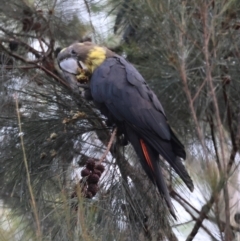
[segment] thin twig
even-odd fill
[[[107,148],[104,153],[100,159],[98,163],[101,164],[103,162],[110,150],[112,145],[117,132],[117,128],[116,126],[113,132],[112,131],[111,137],[107,146]]]
[[[214,131],[214,127],[213,118],[210,116],[206,117],[208,118],[208,120],[210,128],[212,138],[214,149],[216,156],[216,160],[220,173],[222,173],[222,168],[218,152],[217,144]]]
[[[193,98],[192,99],[193,104],[194,102],[197,98],[201,92],[203,88],[206,84],[207,83],[207,79],[205,78],[200,87],[198,87],[198,89]]]
[[[40,59],[36,61],[34,61],[28,60],[19,55],[16,54],[9,51],[0,43],[1,48],[11,56],[19,60],[20,60],[25,63],[35,65],[35,67],[41,69],[46,73],[48,74],[56,80],[58,81],[65,86],[69,88],[71,87],[61,78],[40,64],[39,63],[41,59]]]
[[[233,129],[232,120],[232,112],[230,106],[229,99],[227,93],[226,87],[226,83],[223,82],[223,93],[224,99],[227,109],[227,115],[228,125],[230,132],[231,140],[233,148],[237,150],[237,147],[235,137],[235,133]]]
[[[207,163],[209,162],[208,158],[206,145],[204,142],[203,134],[201,131],[200,125],[199,125],[196,113],[194,108],[194,104],[192,99],[191,92],[188,85],[186,70],[185,61],[183,57],[182,60],[180,64],[180,73],[184,88],[185,93],[189,103],[189,105],[193,118],[196,128],[198,136],[199,139],[203,148],[205,158]],[[182,48],[183,46],[183,40],[181,34],[180,36],[179,43]]]
[[[191,204],[190,202],[189,202],[178,193],[173,189],[170,187],[169,190],[171,197],[173,197],[175,200],[175,197],[178,197],[180,199],[192,209],[197,213],[199,213],[199,210],[197,209],[192,205]]]
[[[237,151],[237,148],[235,136],[233,129],[232,122],[232,115],[229,103],[229,101],[226,89],[226,85],[227,84],[223,83],[223,92],[224,98],[227,108],[227,114],[228,124],[230,132],[231,140],[233,148],[233,150],[236,154]],[[230,210],[229,195],[227,183],[224,188],[224,193],[225,209],[225,213],[227,225],[225,227],[225,232],[226,240],[231,240],[232,238],[232,233],[230,229]],[[229,173],[231,169],[232,163],[229,167],[229,163],[228,161],[227,169],[227,173]],[[235,155],[233,159],[234,161],[235,157]]]
[[[226,221],[224,231],[225,236],[225,240],[231,240],[233,239],[232,234],[231,228],[230,225],[230,209],[229,194],[227,182],[226,182],[225,186],[224,184],[223,192],[225,208],[225,217]]]
[[[29,69],[33,69],[37,67],[35,65],[29,66],[18,66],[10,65],[6,65],[5,64],[4,69],[26,69],[24,70]]]
[[[31,198],[31,203],[33,210],[34,215],[37,226],[37,236],[40,241],[42,236],[38,213],[37,207],[31,184],[31,180],[29,172],[28,164],[26,154],[22,132],[21,119],[19,109],[19,107],[17,95],[15,95],[16,108],[18,121],[19,129],[19,135],[21,142],[21,146],[23,154],[23,159],[26,171],[27,177],[27,183],[29,191]]]
[[[217,126],[219,133],[220,148],[221,154],[222,163],[224,171],[223,174],[225,176],[224,179],[228,177],[226,172],[227,170],[225,160],[224,136],[223,132],[222,123],[220,116],[220,113],[217,99],[216,94],[215,85],[214,87],[213,81],[212,74],[211,76],[212,67],[210,63],[209,48],[209,42],[211,34],[211,33],[208,28],[208,7],[206,3],[203,4],[202,13],[203,24],[204,44],[204,53],[206,65],[206,77],[208,80],[210,88],[210,93],[212,98],[213,104],[215,111]],[[224,182],[223,192],[224,196],[225,206],[225,218],[226,222],[225,231],[225,239],[227,240],[231,240],[230,225],[230,213],[229,198],[227,186],[227,182]]]
[[[91,26],[93,32],[95,35],[95,30],[94,26],[92,22],[91,15],[91,10],[89,5],[87,1],[88,0],[84,0],[84,3],[86,7],[89,17],[90,26]]]
[[[189,202],[178,193],[174,190],[171,188],[169,189],[171,197],[175,199],[175,197],[176,197],[181,200],[184,204],[188,206],[195,212],[199,215],[200,213],[201,212],[197,209]],[[232,226],[231,225],[231,229],[237,232],[240,232],[240,228]],[[224,222],[220,220],[218,220],[219,222],[219,227],[221,224],[221,227],[225,227],[225,222]],[[206,216],[205,218],[211,221],[214,221],[212,217],[207,215]],[[218,198],[216,196],[215,201],[216,204],[218,199]]]
[[[211,74],[212,70],[212,66],[210,62],[209,49],[209,42],[211,35],[211,30],[209,30],[209,21],[207,13],[208,13],[207,4],[203,3],[201,11],[201,15],[203,26],[203,41],[204,39],[203,53],[205,58],[206,74],[206,78],[210,88],[210,92],[215,112],[216,116],[217,128],[219,132],[220,147],[222,163],[224,172],[222,172],[225,176],[220,175],[220,180],[216,189],[212,194],[208,202],[203,206],[198,218],[191,232],[187,238],[187,241],[193,240],[198,231],[211,208],[220,192],[224,187],[225,193],[224,191],[225,207],[225,217],[226,221],[225,236],[228,241],[230,237],[230,224],[229,199],[227,189],[227,182],[226,182],[230,168],[228,168],[225,162],[224,136],[218,103],[216,95],[216,91],[215,87],[213,83],[213,79]],[[230,160],[233,160],[235,157],[235,152],[231,155]],[[221,172],[220,168],[219,170],[220,174]]]
[[[173,198],[181,205],[192,218],[193,220],[197,221],[197,218],[195,216],[185,204],[177,197]],[[217,240],[213,235],[211,231],[206,227],[202,224],[201,223],[201,227],[212,239],[213,240]]]
[[[187,241],[192,241],[195,236],[198,232],[199,228],[201,227],[203,222],[206,217],[206,216],[210,210],[215,200],[215,199],[214,195],[212,195],[208,202],[203,206],[199,214],[199,216],[196,220],[196,222],[191,232],[188,236],[186,240]]]
[[[203,7],[201,12],[202,14],[203,23],[204,45],[203,49],[206,65],[205,63],[206,69],[206,77],[207,81],[209,84],[210,88],[210,92],[212,99],[216,115],[217,127],[219,131],[220,144],[221,148],[221,157],[223,161],[223,167],[225,167],[226,166],[224,161],[225,159],[225,155],[223,143],[224,143],[224,137],[223,132],[222,125],[218,103],[216,95],[216,91],[215,87],[213,83],[213,79],[211,74],[212,70],[212,66],[210,62],[209,49],[209,42],[211,34],[210,31],[207,26],[208,26],[208,18],[207,13],[208,11],[206,2],[205,4],[204,2]]]
[[[32,64],[36,64],[36,63],[40,62],[40,59],[34,61],[25,59],[25,58],[21,56],[10,51],[1,44],[3,43],[0,43],[0,47],[8,54],[13,57],[26,63]]]
[[[30,52],[37,57],[39,57],[41,53],[42,52],[40,52],[36,50],[32,47],[26,43],[22,41],[21,40],[16,38],[12,36],[12,38],[0,38],[1,43],[2,42],[6,42],[9,43],[14,40],[17,44],[21,46],[25,49]],[[0,26],[0,30],[2,30],[1,28]]]
[[[213,208],[215,208],[214,212],[215,210],[216,222],[217,224],[219,229],[219,233],[222,241],[224,241],[224,240],[223,231],[222,233],[223,228],[222,227],[226,225],[223,225],[221,220],[220,219],[220,214],[219,203],[219,199],[216,199],[215,202],[215,207]]]

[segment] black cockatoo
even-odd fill
[[[62,50],[58,55],[58,61],[60,68],[64,71],[76,75],[80,80],[84,75],[89,76],[89,81],[90,93],[95,104],[108,119],[109,122],[115,124],[122,132],[134,148],[140,160],[142,167],[150,179],[157,187],[161,195],[165,200],[170,212],[175,219],[176,217],[167,187],[159,163],[160,161],[159,154],[165,159],[181,178],[190,190],[192,191],[194,187],[191,179],[180,159],[181,158],[185,159],[186,155],[184,147],[171,129],[167,121],[162,105],[154,93],[149,87],[142,76],[135,68],[135,67],[123,58],[106,48],[94,44],[90,42],[76,43]]]

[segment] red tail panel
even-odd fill
[[[154,171],[150,157],[148,152],[147,149],[146,145],[142,139],[140,139],[140,142],[143,152],[144,155],[148,165],[151,169],[153,171]]]

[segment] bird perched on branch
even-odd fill
[[[168,123],[162,105],[154,93],[149,87],[139,72],[134,67],[122,57],[118,55],[106,48],[94,44],[90,42],[76,43],[62,50],[58,55],[58,62],[61,69],[76,76],[78,80],[89,78],[89,84],[91,96],[96,106],[108,119],[108,123],[116,125],[135,149],[144,170],[150,179],[157,187],[161,195],[165,200],[170,212],[175,219],[176,217],[167,187],[161,170],[159,154],[163,157],[181,178],[190,190],[194,188],[193,183],[184,166],[180,158],[186,159],[184,147],[173,132]]]

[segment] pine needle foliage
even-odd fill
[[[0,230],[1,240],[105,240],[178,240],[178,231],[183,227],[188,227],[187,240],[194,240],[202,232],[212,240],[232,240],[239,227],[237,198],[238,188],[239,112],[239,58],[240,4],[238,0],[224,1],[218,0],[207,1],[203,0],[191,1],[144,0],[74,1],[43,1],[11,0],[1,1],[0,18],[0,141],[0,197],[8,214],[4,221],[11,219],[10,225]],[[100,44],[104,44],[125,57],[136,66],[158,96],[166,112],[169,122],[185,145],[188,155],[186,164],[194,178],[196,191],[191,195],[163,161],[163,163],[171,194],[176,206],[179,218],[178,229],[174,226],[162,199],[142,171],[131,145],[123,148],[116,142],[104,162],[105,171],[99,182],[99,191],[93,199],[82,198],[80,185],[76,185],[81,178],[81,171],[89,158],[100,158],[106,149],[112,130],[106,127],[104,119],[92,104],[84,100],[78,87],[61,72],[56,63],[57,47],[64,47],[76,41],[83,41],[87,37]],[[121,39],[118,45],[112,46],[111,39]],[[197,199],[202,201],[195,205]]]

